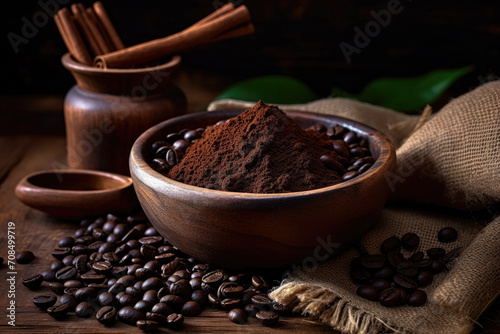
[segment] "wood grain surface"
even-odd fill
[[[43,169],[50,169],[54,161],[64,164],[65,156],[64,137],[14,136],[0,136],[0,150],[3,154],[0,164],[0,255],[5,260],[0,269],[0,333],[73,333],[142,333],[137,328],[117,322],[115,326],[105,328],[93,319],[79,318],[73,314],[63,321],[55,321],[46,313],[36,308],[32,303],[32,297],[50,291],[44,286],[36,291],[30,291],[22,285],[21,280],[48,268],[52,260],[50,252],[62,237],[73,234],[78,224],[56,219],[29,208],[16,199],[13,192],[16,185],[26,174]],[[214,332],[227,333],[242,332],[281,333],[289,332],[298,333],[338,333],[312,319],[305,317],[282,318],[279,326],[274,328],[263,327],[252,318],[246,325],[238,325],[229,321],[225,312],[206,308],[200,316],[187,319],[181,332],[209,333]],[[31,250],[35,253],[35,261],[26,265],[15,265],[15,297],[11,299],[8,295],[9,285],[5,282],[11,275],[7,263],[7,238],[8,222],[15,223],[16,251]],[[477,322],[482,325],[476,326],[475,333],[500,333],[500,304],[498,300]],[[7,307],[11,300],[15,300],[15,327],[8,326]],[[172,332],[171,330],[161,329],[160,333]]]

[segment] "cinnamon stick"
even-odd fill
[[[96,23],[97,19],[95,15],[95,13],[92,8],[87,8],[84,12],[83,14],[87,23],[92,34],[95,38],[99,46],[103,52],[104,53],[108,53],[112,51],[112,50],[107,44]]]
[[[230,30],[210,40],[210,42],[216,42],[224,40],[243,36],[248,35],[254,33],[255,29],[254,25],[252,23],[248,23],[246,24],[245,24]]]
[[[124,49],[98,56],[94,59],[94,63],[97,67],[108,68],[124,68],[139,64],[171,54],[183,51],[190,48],[206,43],[232,29],[250,22],[250,15],[247,7],[243,5],[231,11],[225,13],[217,17],[206,23],[196,27],[191,27],[185,30],[167,37],[143,43]]]
[[[215,11],[210,14],[197,22],[188,28],[187,29],[187,30],[192,28],[195,27],[200,26],[222,15],[235,9],[234,3],[230,2],[229,2]]]
[[[125,48],[123,43],[115,29],[103,5],[99,0],[93,4],[93,8],[97,17],[104,27],[107,34],[110,38],[114,47],[114,49],[119,50]]]
[[[92,65],[91,58],[86,48],[86,46],[80,35],[78,30],[68,9],[67,8],[63,8],[57,12],[56,19],[56,23],[60,31],[64,41],[73,58],[80,63],[88,65]]]
[[[95,37],[91,32],[86,19],[83,13],[85,10],[81,4],[71,4],[71,9],[75,18],[75,19],[79,26],[90,48],[92,53],[96,56],[105,53],[100,47]]]

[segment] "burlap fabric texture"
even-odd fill
[[[391,332],[414,333],[469,333],[473,328],[474,321],[495,298],[500,290],[500,217],[491,222],[480,222],[468,211],[492,208],[500,203],[500,82],[496,81],[484,85],[450,102],[438,112],[424,117],[406,115],[382,108],[343,98],[329,98],[302,105],[281,105],[282,110],[300,110],[341,116],[364,123],[385,133],[392,141],[396,149],[398,164],[396,172],[387,179],[393,191],[391,198],[411,200],[402,204],[388,204],[374,226],[360,241],[370,253],[378,253],[380,244],[384,239],[394,235],[401,237],[405,232],[416,232],[421,238],[419,250],[440,246],[448,251],[463,246],[463,251],[450,271],[435,276],[432,284],[424,288],[429,297],[425,305],[417,308],[408,306],[386,308],[377,303],[360,298],[355,294],[356,286],[349,278],[349,263],[360,254],[353,248],[339,256],[313,267],[303,267],[293,272],[272,295],[277,301],[285,303],[295,298],[301,300],[296,310],[316,317],[335,329],[348,333],[370,333]],[[243,109],[251,107],[253,103],[231,100],[222,100],[211,103],[208,110]],[[458,241],[444,245],[437,240],[437,233],[443,226],[454,226],[459,232]],[[420,202],[433,204],[423,206]]]

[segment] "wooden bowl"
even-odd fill
[[[28,175],[20,181],[15,190],[16,197],[24,203],[36,209],[64,219],[79,219],[90,216],[99,216],[111,213],[126,215],[132,211],[138,203],[133,188],[131,178],[121,175],[107,172],[84,170],[45,170]]]
[[[375,162],[371,168],[356,178],[328,187],[307,191],[277,194],[260,194],[217,191],[189,185],[175,181],[153,170],[149,165],[151,144],[168,133],[187,128],[196,129],[238,115],[242,111],[217,111],[177,117],[154,126],[141,135],[133,146],[130,157],[130,170],[137,196],[146,214],[156,229],[171,243],[189,255],[208,263],[234,269],[277,268],[300,263],[306,266],[325,259],[347,244],[357,239],[371,227],[387,200],[390,188],[384,176],[395,169],[396,161],[394,148],[385,135],[367,126],[339,117],[297,112],[287,112],[303,129],[319,122],[327,126],[339,124],[350,129],[368,140]]]

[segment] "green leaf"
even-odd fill
[[[407,78],[383,78],[377,79],[368,84],[360,94],[356,95],[343,94],[343,95],[352,98],[365,102],[381,106],[398,111],[406,112],[417,111],[429,104],[435,101],[459,78],[472,71],[472,65],[458,69],[444,70],[436,70],[417,77]],[[336,89],[334,93],[340,90]]]
[[[273,76],[266,76],[258,77],[242,81],[231,86],[216,98],[216,100],[228,98],[256,102],[260,100],[266,103],[271,104],[292,104],[309,102],[319,98],[310,88],[301,81],[291,77],[285,76],[275,75]]]

